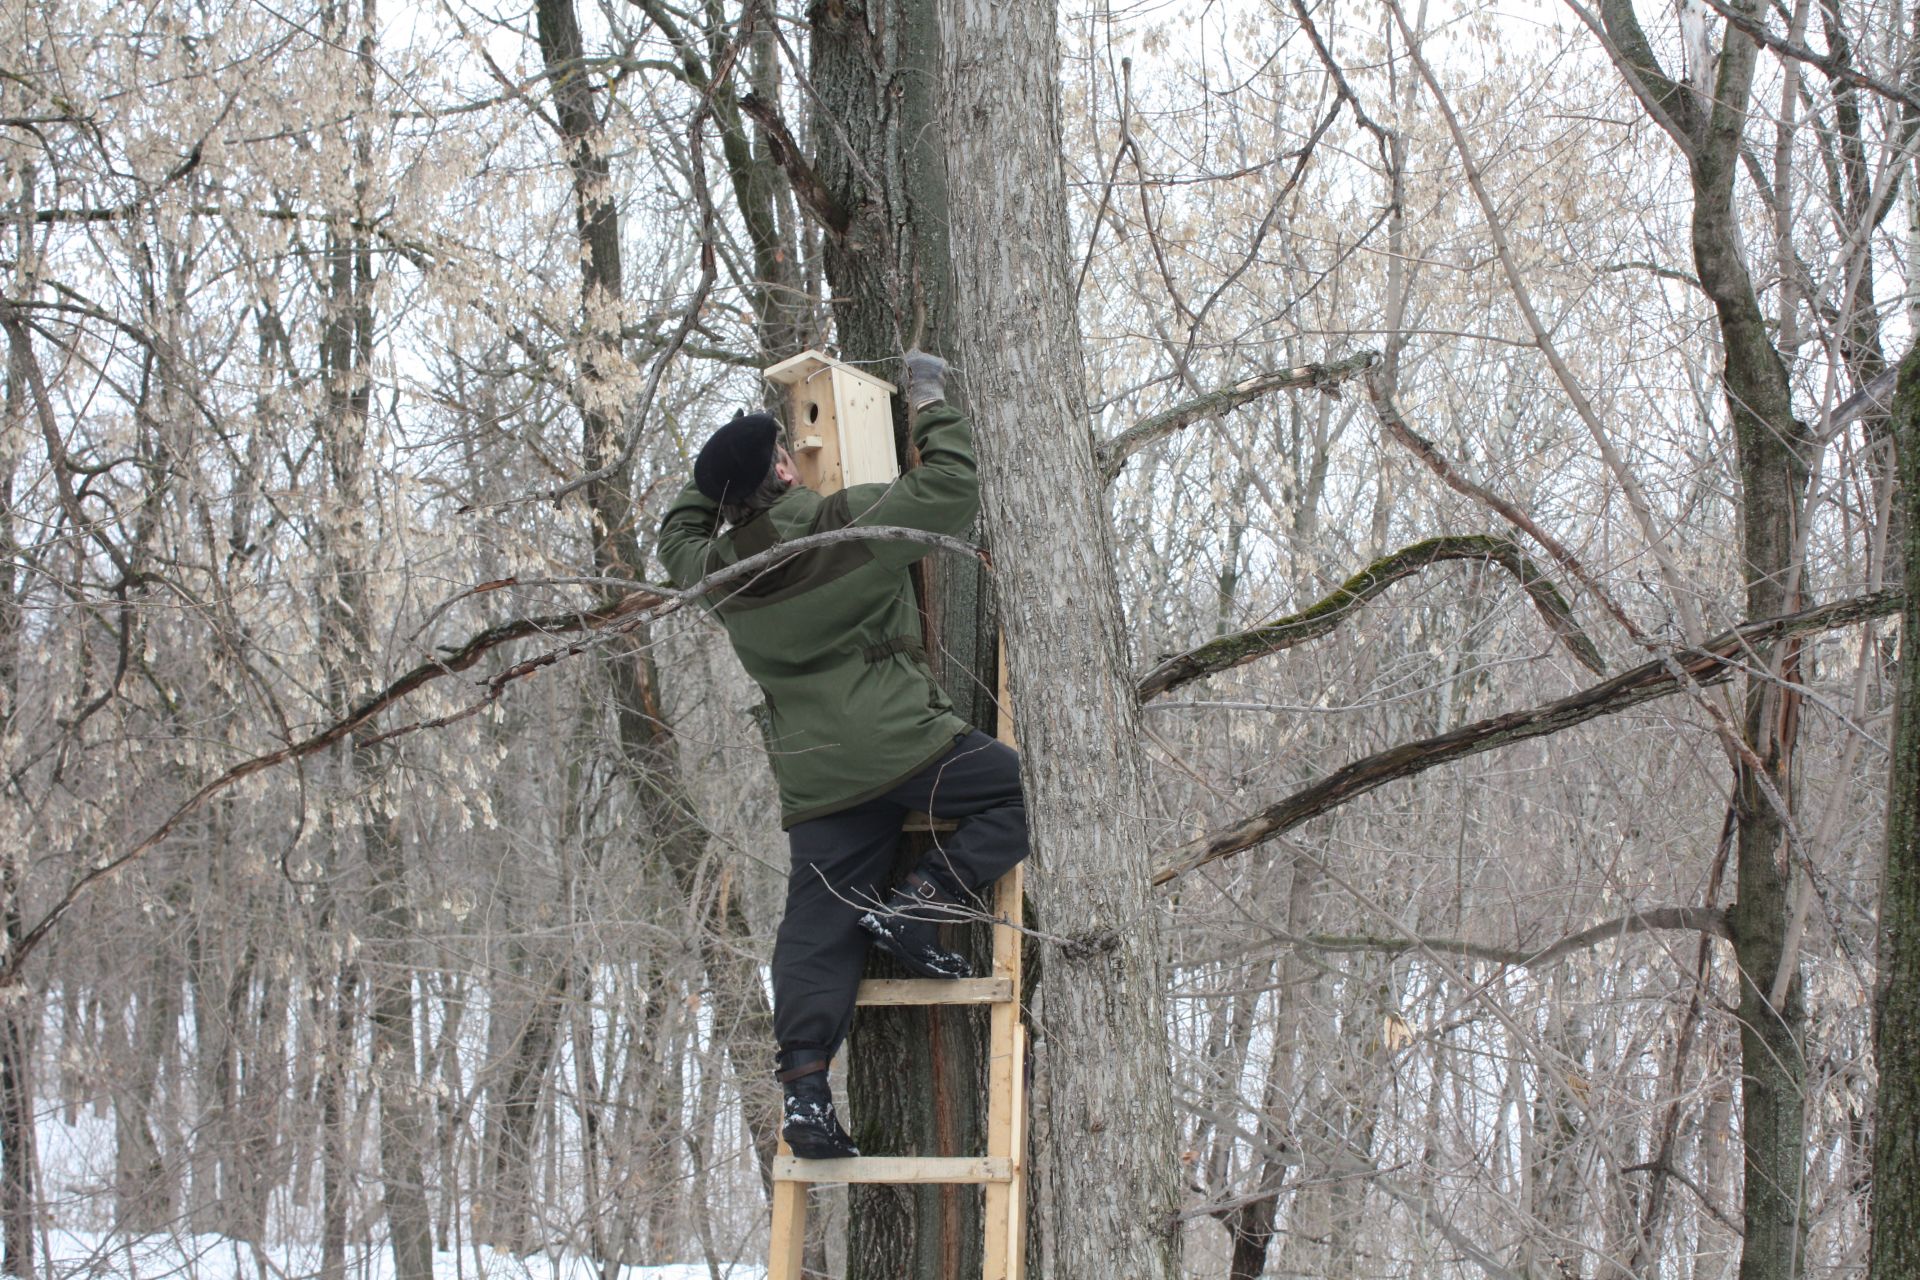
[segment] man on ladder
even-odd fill
[[[777,1076],[786,1090],[782,1136],[796,1156],[811,1160],[859,1154],[834,1114],[827,1070],[850,1025],[867,948],[875,944],[921,978],[972,977],[965,958],[938,945],[937,923],[975,914],[975,895],[1028,855],[1028,836],[1016,751],[963,723],[926,665],[909,565],[928,551],[916,543],[854,540],[810,548],[708,598],[743,665],[766,697],[756,712],[778,785],[791,856],[787,902],[772,958]],[[740,415],[714,433],[697,457],[692,478],[659,527],[658,553],[672,581],[680,587],[783,542],[839,528],[899,526],[958,536],[968,531],[978,510],[978,480],[968,423],[944,398],[945,361],[913,350],[905,356],[906,391],[921,464],[890,483],[855,485],[825,497],[800,485],[792,457],[778,444],[779,423],[767,414]],[[915,810],[959,824],[898,887],[886,884],[904,818]]]

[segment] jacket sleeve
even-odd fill
[[[970,426],[960,411],[941,401],[922,410],[914,427],[914,440],[920,454],[920,464],[891,482],[853,486],[846,489],[848,525],[908,527],[958,537],[970,531],[979,510],[979,484]],[[929,549],[916,543],[872,543],[876,559],[906,564],[927,554]]]
[[[676,498],[663,519],[658,531],[657,553],[670,581],[677,587],[685,588],[704,576],[707,554],[719,524],[719,506],[708,498],[690,481]]]

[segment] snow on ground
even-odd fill
[[[175,1234],[129,1237],[57,1229],[47,1232],[39,1273],[55,1280],[301,1280],[318,1272],[318,1250],[275,1247],[256,1251],[253,1246],[221,1236]],[[435,1280],[716,1280],[766,1280],[763,1267],[745,1264],[688,1264],[610,1269],[604,1278],[596,1263],[579,1255],[538,1253],[522,1258],[484,1248],[435,1253]],[[346,1280],[392,1280],[392,1255],[384,1248],[349,1253]]]

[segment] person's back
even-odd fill
[[[929,671],[919,641],[920,621],[907,566],[928,552],[916,543],[853,540],[805,549],[747,580],[720,588],[710,600],[748,673],[766,698],[756,711],[780,789],[783,827],[834,811],[876,793],[942,754],[966,727]],[[686,586],[729,564],[814,533],[850,527],[905,527],[952,535],[966,533],[978,509],[978,488],[969,429],[959,412],[941,402],[926,407],[914,425],[922,463],[892,483],[854,486],[824,497],[796,483],[767,508],[716,536],[718,506],[690,484],[662,522],[660,555],[676,585]]]

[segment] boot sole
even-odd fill
[[[859,1157],[860,1151],[850,1142],[844,1145],[827,1141],[817,1141],[808,1136],[797,1142],[786,1130],[781,1134],[793,1155],[802,1159],[815,1160]]]

